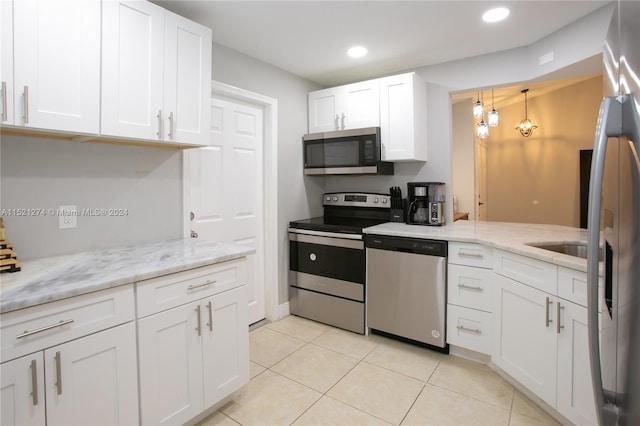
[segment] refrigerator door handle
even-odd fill
[[[603,424],[603,412],[604,402],[599,345],[598,299],[599,256],[602,188],[608,137],[619,137],[622,132],[622,104],[625,99],[621,96],[616,97],[607,97],[602,101],[599,112],[595,136],[594,147],[590,180],[591,184],[589,198],[588,231],[587,279],[588,287],[588,329],[590,360],[597,419],[597,424]]]

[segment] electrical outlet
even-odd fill
[[[59,225],[59,229],[68,229],[77,227],[77,219],[78,213],[77,206],[73,205],[68,205],[66,206],[60,206],[58,210]]]

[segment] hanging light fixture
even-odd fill
[[[483,104],[480,99],[480,95],[478,91],[478,99],[476,103],[474,104],[473,109],[473,114],[474,118],[482,118],[483,116]]]
[[[495,110],[494,105],[494,91],[492,88],[492,107],[491,111],[488,112],[488,126],[493,127],[497,127],[499,124],[499,116],[497,111]]]
[[[482,112],[480,116],[481,120],[477,125],[477,137],[480,139],[485,139],[489,137],[489,128],[487,124],[484,120],[484,115]]]
[[[530,89],[525,89],[520,92],[525,94],[525,117],[516,128],[520,133],[523,137],[527,137],[531,136],[533,132],[538,126],[532,124],[531,120],[528,119],[527,93]]]

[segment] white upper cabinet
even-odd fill
[[[357,128],[376,127],[380,125],[379,106],[379,91],[378,80],[371,80],[338,87],[315,91],[308,94],[309,133],[351,129]]]
[[[151,3],[138,1],[106,1],[103,5],[102,88],[102,110],[101,133],[105,135],[144,139],[161,140],[163,98],[164,9]]]
[[[13,55],[13,17],[12,2],[8,1],[0,1],[0,79],[1,85],[0,90],[2,95],[0,109],[1,107],[0,124],[4,125],[7,124],[12,125],[14,122],[14,108]]]
[[[212,35],[211,30],[165,10],[149,2],[133,1],[110,1],[103,4],[102,135],[196,145],[208,145],[210,118],[207,107],[210,96],[211,50]]]
[[[382,161],[427,161],[426,96],[426,84],[414,72],[315,91],[308,94],[308,132],[312,133],[379,126],[381,130]]]
[[[380,120],[382,148],[382,160],[387,161],[409,161],[416,160],[427,161],[426,112],[426,83],[418,78],[414,72],[380,79]]]
[[[7,89],[6,105],[8,109],[15,108],[11,122],[8,111],[6,124],[74,133],[97,134],[99,130],[100,90],[100,33],[101,21],[100,0],[68,0],[55,2],[48,0],[26,0],[13,2],[13,101],[9,99],[11,95]],[[4,26],[9,2],[3,1],[2,58],[2,80],[8,88],[10,84],[10,67],[4,62],[9,56],[4,50],[9,48],[8,30]]]
[[[210,117],[209,110],[211,86],[211,56],[212,34],[211,30],[171,12],[166,12],[165,21],[164,111],[168,113],[168,127],[164,128],[164,140],[205,145],[209,145]]]

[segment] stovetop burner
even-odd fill
[[[362,234],[362,229],[389,221],[390,203],[388,194],[370,193],[328,193],[323,195],[324,216],[294,221],[290,222],[290,227],[296,229],[349,234]]]

